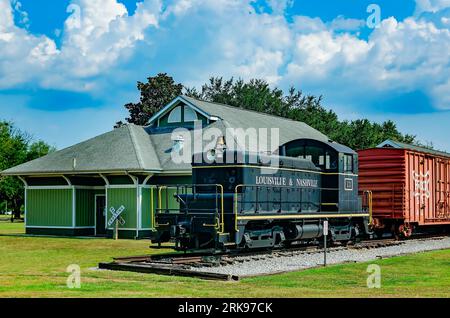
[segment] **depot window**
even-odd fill
[[[168,118],[168,122],[171,123],[177,123],[181,122],[182,107],[181,106],[177,106],[179,107],[174,108],[171,112]]]
[[[192,122],[197,120],[198,118],[196,112],[194,111],[189,107],[184,106],[184,121],[187,122]]]

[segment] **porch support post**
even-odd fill
[[[25,227],[26,229],[27,221],[27,200],[28,184],[25,178],[21,176],[18,176],[19,179],[23,182],[24,186],[24,219]]]

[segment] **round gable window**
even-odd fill
[[[184,121],[187,122],[192,122],[197,120],[198,119],[197,115],[198,114],[189,107],[185,106],[184,109]]]
[[[169,115],[168,119],[168,123],[177,123],[181,122],[181,106],[177,106],[179,107],[174,108]]]

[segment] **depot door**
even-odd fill
[[[95,196],[95,200],[96,206],[95,204],[96,216],[96,234],[97,236],[101,236],[106,235],[106,219],[105,221],[106,215],[106,199],[105,195],[97,195]]]

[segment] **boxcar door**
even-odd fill
[[[96,207],[96,235],[99,236],[106,235],[106,222],[105,218],[106,208],[106,197],[103,195],[98,195],[95,197]]]

